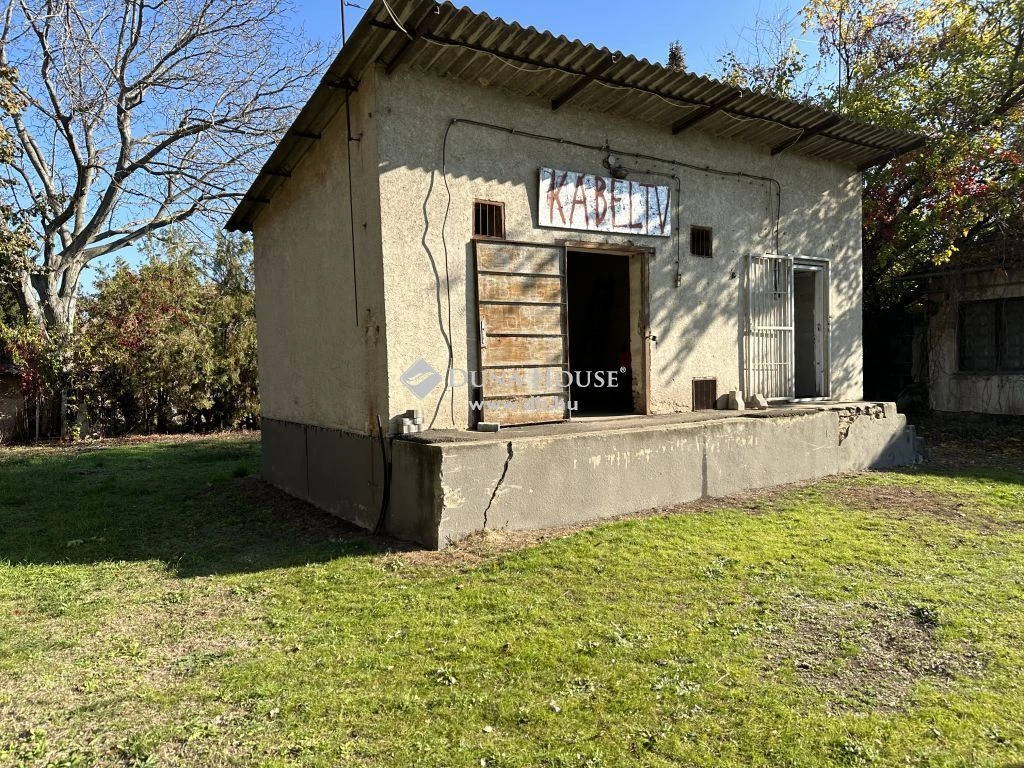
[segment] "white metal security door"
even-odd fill
[[[795,396],[795,374],[793,362],[794,338],[793,274],[793,258],[779,255],[751,255],[748,262],[747,277],[748,294],[747,299],[748,324],[746,337],[745,364],[746,371],[745,394],[761,393],[769,400],[789,399]]]

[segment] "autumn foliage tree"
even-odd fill
[[[913,371],[893,366],[894,359],[909,359],[915,327],[927,314],[924,302],[927,281],[920,276],[938,268],[1004,263],[1024,249],[1024,38],[1024,0],[808,0],[796,25],[785,15],[757,23],[749,50],[728,54],[722,59],[723,75],[732,82],[766,92],[809,100],[850,117],[926,135],[926,146],[864,173],[863,269],[864,275],[865,394],[872,397],[924,399]],[[816,37],[820,57],[813,63],[794,45],[795,38]]]
[[[803,32],[817,36],[821,58],[804,96],[850,117],[923,133],[929,139],[925,147],[864,174],[865,313],[869,315],[899,311],[921,300],[921,285],[906,277],[967,256],[977,245],[1001,238],[1024,238],[1024,0],[927,0],[918,4],[896,0],[811,0],[803,9]],[[746,62],[733,55],[727,73],[735,82],[770,91],[774,82],[791,83],[802,64],[790,55],[773,71],[786,73],[779,82],[762,76],[766,69],[761,61]]]
[[[253,426],[258,416],[254,303],[250,241],[237,237],[220,237],[211,250],[198,246],[174,233],[162,242],[151,241],[146,245],[147,261],[136,269],[121,261],[101,275],[92,294],[82,298],[79,340],[82,350],[81,377],[76,381],[85,422],[107,433],[160,431]]]

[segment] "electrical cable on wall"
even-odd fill
[[[351,91],[347,91],[345,101],[346,123],[348,142],[346,146],[346,162],[348,194],[350,241],[352,260],[353,301],[356,328],[360,323],[356,237],[354,210],[354,196],[352,166],[352,141],[359,141],[352,136],[351,109]]]
[[[447,299],[447,324],[441,297],[442,284],[439,267],[429,243],[430,221],[428,206],[434,187],[434,175],[432,174],[429,188],[423,203],[424,230],[421,239],[421,245],[429,260],[435,281],[435,296],[438,325],[447,350],[447,364],[442,387],[430,421],[426,428],[433,428],[446,394],[450,393],[451,403],[451,416],[454,424],[454,392],[450,386],[454,362],[454,356],[451,332],[452,322],[449,256],[445,230],[448,221],[452,198],[446,172],[448,137],[454,123],[449,123],[444,135],[441,151],[441,173],[447,196],[447,200],[441,227],[441,240],[444,258],[444,283]]]
[[[452,118],[444,131],[441,152],[441,174],[447,197],[441,228],[441,241],[444,258],[447,311],[447,326],[443,314],[440,297],[441,287],[439,270],[428,245],[429,219],[427,208],[433,184],[424,201],[425,228],[422,243],[434,271],[439,325],[448,353],[447,365],[442,389],[428,428],[433,428],[446,394],[450,397],[451,418],[454,424],[454,390],[449,386],[454,367],[454,349],[452,339],[452,320],[449,252],[445,230],[449,219],[452,202],[452,194],[447,175],[448,147],[452,129],[460,123],[532,139],[643,160],[657,162],[691,170],[726,177],[744,178],[766,183],[775,189],[777,205],[773,211],[769,202],[769,217],[774,219],[774,252],[779,253],[780,224],[782,203],[781,183],[776,178],[738,171],[730,171],[642,153],[619,150],[607,145],[599,145],[519,130],[505,126],[466,118]],[[681,275],[681,234],[678,218],[681,214],[681,181],[678,175],[647,170],[639,172],[654,176],[662,176],[674,179],[677,185],[676,208],[676,274],[677,288]]]
[[[449,390],[451,402],[451,418],[454,424],[454,391],[449,385],[449,380],[453,371],[454,359],[451,331],[452,325],[452,308],[449,263],[449,255],[446,237],[446,228],[451,210],[452,197],[447,175],[447,148],[450,131],[454,124],[450,122],[446,129],[442,145],[442,152],[441,173],[446,192],[447,200],[441,228],[441,239],[445,266],[448,324],[448,368],[444,384],[445,388]]]
[[[779,232],[782,203],[781,183],[773,177],[738,171],[723,170],[709,165],[703,166],[674,159],[614,148],[607,144],[603,145],[591,144],[570,139],[524,131],[509,127],[468,118],[452,118],[444,136],[447,145],[448,133],[453,125],[460,123],[542,141],[552,142],[557,144],[619,155],[623,157],[663,163],[677,167],[724,177],[744,178],[768,183],[776,189],[777,208],[769,213],[774,219],[774,252],[779,253]]]

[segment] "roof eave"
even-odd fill
[[[344,103],[339,94],[351,95],[366,69],[379,61],[391,72],[403,65],[445,69],[445,54],[423,59],[428,43],[470,52],[484,67],[491,57],[533,65],[549,75],[544,82],[529,82],[526,91],[552,91],[545,95],[554,110],[571,101],[585,109],[623,110],[618,103],[608,106],[590,85],[595,82],[632,93],[639,121],[657,112],[658,123],[678,134],[695,126],[731,140],[769,145],[772,154],[791,152],[815,156],[864,171],[925,145],[925,137],[905,131],[896,131],[846,118],[811,105],[756,93],[691,73],[673,73],[658,64],[536,30],[434,0],[391,0],[389,9],[379,0],[373,0],[360,22],[228,220],[228,231],[251,231],[254,220]],[[514,89],[515,73],[493,87]]]

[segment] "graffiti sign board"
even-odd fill
[[[538,218],[540,226],[577,230],[667,237],[671,235],[670,187],[628,179],[619,179],[572,171],[542,168],[539,173]]]

